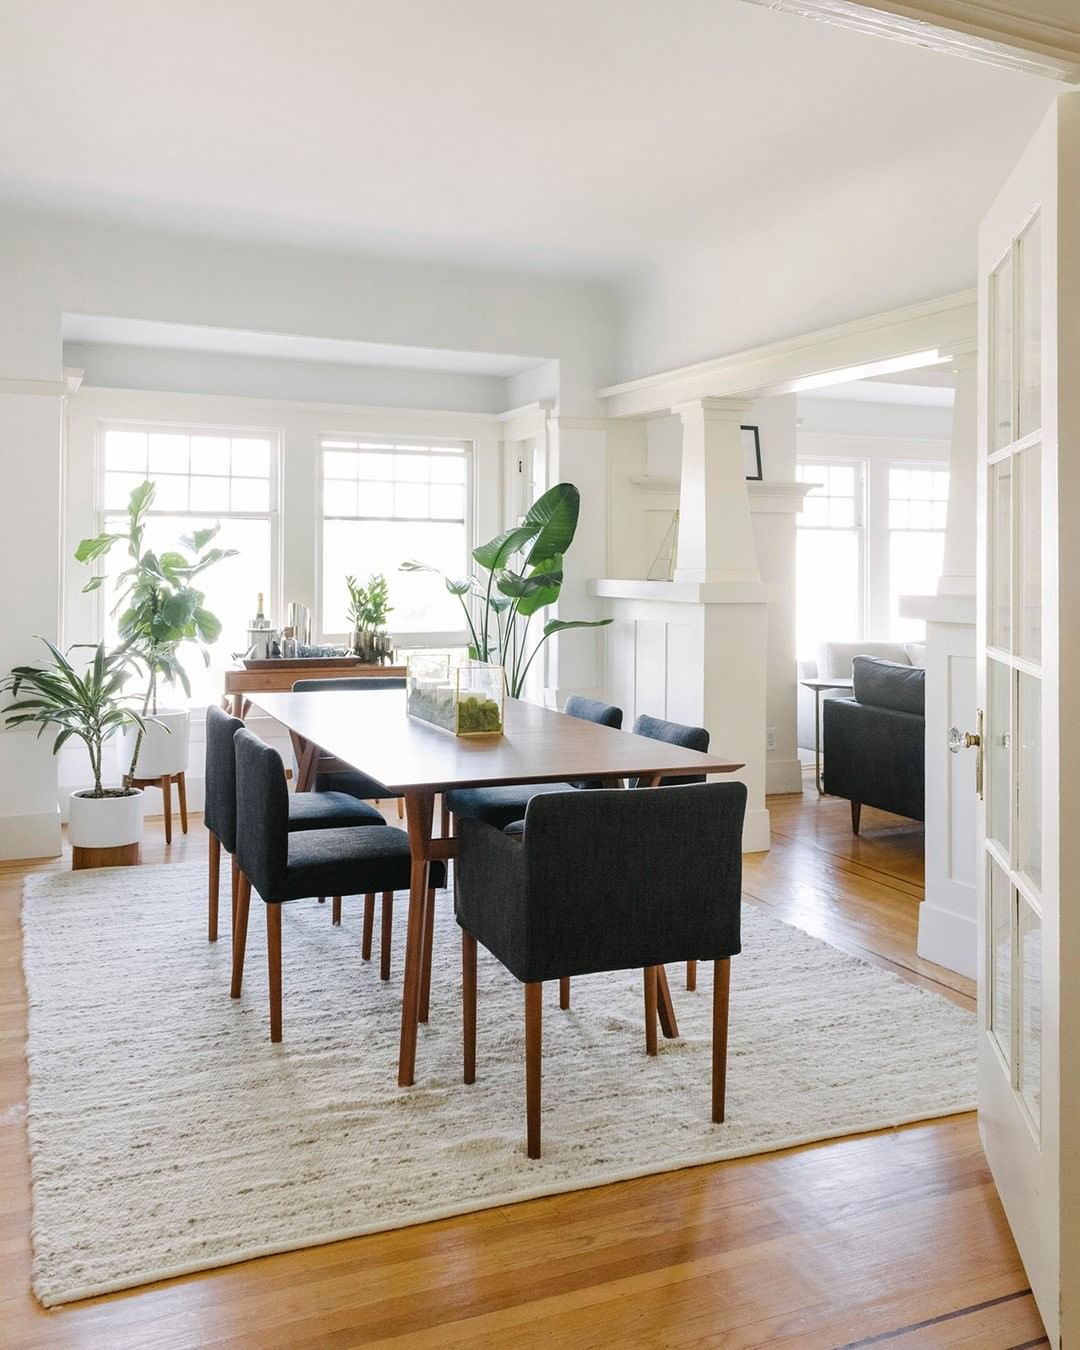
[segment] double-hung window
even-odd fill
[[[888,525],[889,529],[889,629],[892,640],[923,640],[925,628],[924,621],[900,617],[899,610],[900,596],[934,594],[942,568],[949,480],[949,472],[945,468],[895,465],[889,467]]]
[[[863,636],[865,554],[863,533],[864,509],[863,463],[859,462],[800,462],[797,467],[797,480],[814,485],[804,498],[803,507],[797,519],[797,646],[799,659],[813,659],[822,640],[856,640]]]
[[[346,575],[353,575],[364,583],[372,573],[383,573],[388,580],[391,607],[388,628],[404,645],[462,641],[465,627],[459,600],[449,594],[440,578],[428,572],[400,572],[402,562],[416,560],[453,578],[466,577],[470,568],[470,444],[451,440],[328,436],[322,440],[323,527],[322,532],[322,629],[325,638],[339,637],[348,631]]]
[[[205,593],[205,607],[222,620],[222,635],[212,648],[209,668],[193,646],[185,645],[179,653],[191,683],[191,705],[200,707],[220,699],[224,670],[233,664],[232,655],[246,647],[246,629],[261,592],[270,615],[275,591],[277,544],[277,438],[266,432],[218,428],[108,422],[102,426],[101,449],[104,528],[117,532],[126,530],[126,509],[132,489],[149,478],[155,485],[153,508],[147,522],[144,545],[158,552],[174,548],[179,538],[203,527],[221,526],[214,545],[237,550],[236,556],[218,562],[200,575],[195,584]],[[117,640],[111,582],[98,593],[104,600],[104,635],[107,641]],[[117,575],[128,563],[119,543],[105,564],[109,575]],[[165,702],[181,704],[187,701],[181,689],[165,691]]]

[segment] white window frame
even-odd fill
[[[831,531],[852,529],[856,532],[858,568],[857,591],[857,606],[858,632],[853,640],[866,641],[869,618],[868,592],[869,564],[868,487],[867,461],[862,457],[823,454],[799,455],[796,471],[811,474],[814,468],[842,467],[854,469],[854,525],[849,527],[801,525],[796,515],[796,530]],[[830,635],[822,633],[818,642],[828,641]],[[799,481],[814,482],[812,476]]]
[[[891,601],[893,592],[892,563],[892,533],[940,533],[944,542],[947,524],[940,527],[922,527],[916,530],[894,527],[891,522],[891,473],[897,469],[951,473],[949,462],[901,458],[887,460],[883,465],[882,484],[883,501],[879,515],[884,522],[885,541],[882,556],[884,560],[885,575],[880,601],[885,607],[880,620],[884,623],[887,640],[899,643],[919,642],[919,639],[894,637],[891,629],[892,617]],[[945,499],[947,512],[948,495]]]
[[[473,439],[456,435],[429,435],[331,430],[320,433],[316,466],[316,493],[318,525],[315,554],[315,587],[314,628],[323,644],[343,644],[350,636],[344,632],[328,632],[325,627],[324,604],[324,535],[326,519],[364,519],[360,517],[327,517],[324,504],[325,450],[335,448],[326,442],[339,441],[361,450],[366,445],[390,443],[402,447],[441,444],[462,449],[465,463],[465,570],[471,570],[472,551],[475,546],[476,496],[475,466],[477,447]],[[470,639],[467,627],[463,624],[460,629],[398,632],[391,625],[388,631],[397,650],[467,646]],[[441,584],[436,576],[432,576],[432,585]],[[384,520],[395,517],[377,517]]]
[[[238,437],[249,436],[270,441],[269,508],[268,512],[151,510],[150,514],[199,520],[231,518],[269,521],[271,589],[265,600],[271,624],[281,612],[281,514],[279,496],[281,477],[281,437],[277,428],[229,423],[203,423],[192,420],[130,419],[109,416],[99,419],[95,425],[93,461],[93,483],[95,518],[98,531],[105,530],[107,516],[121,512],[106,509],[104,503],[105,473],[105,440],[109,431]],[[106,605],[110,602],[108,588],[102,587],[92,594],[95,641],[101,641],[105,631]],[[87,570],[83,583],[91,573]]]

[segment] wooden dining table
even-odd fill
[[[731,773],[744,765],[720,753],[703,753],[580,720],[548,708],[513,699],[505,700],[503,736],[458,737],[406,715],[405,691],[387,689],[273,693],[253,692],[252,702],[290,732],[298,759],[297,791],[309,789],[325,756],[362,772],[386,788],[385,796],[404,796],[411,855],[410,885],[398,1073],[399,1086],[414,1083],[425,927],[435,916],[427,914],[428,863],[456,857],[457,841],[450,837],[444,809],[441,838],[433,837],[435,796],[460,788],[585,779],[621,780],[635,777],[641,786],[654,786],[663,778]],[[660,1022],[666,1036],[678,1035],[666,976],[661,967],[659,983]]]

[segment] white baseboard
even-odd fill
[[[769,811],[763,808],[746,811],[744,823],[742,851],[745,853],[767,851],[771,848],[770,823]]]
[[[0,816],[0,860],[14,860],[59,856],[62,851],[60,814],[58,809],[51,812],[14,816]]]
[[[920,957],[971,979],[977,977],[977,925],[974,919],[932,905],[924,900],[920,906],[917,950]]]
[[[803,785],[802,776],[802,763],[798,758],[789,760],[766,760],[766,795],[797,793],[801,793]]]

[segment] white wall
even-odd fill
[[[602,412],[594,393],[615,374],[615,315],[611,292],[603,286],[541,275],[416,263],[260,243],[186,236],[107,222],[5,212],[0,221],[0,387],[0,458],[8,491],[0,508],[0,563],[6,576],[19,578],[0,630],[0,672],[38,655],[31,634],[57,637],[61,539],[62,317],[69,313],[534,358],[547,363],[529,376],[515,377],[510,397],[541,387],[558,398],[560,413],[589,418]],[[56,776],[46,743],[0,732],[0,857],[52,852],[56,845]],[[551,654],[550,673],[555,684],[597,682],[599,639],[581,634],[579,644]],[[597,445],[570,439],[561,447],[559,469],[567,478],[597,482]],[[223,379],[229,392],[265,390],[274,382],[271,368],[233,361]],[[453,409],[473,406],[489,398],[469,378],[437,395]],[[177,362],[171,380],[182,387],[203,382],[195,357]],[[93,353],[94,379],[115,379],[122,355]],[[129,354],[130,383],[149,382],[156,358]],[[294,372],[294,390],[315,381],[328,393],[329,372]],[[568,571],[582,580],[592,558],[571,558]],[[352,377],[354,395],[369,397],[368,375]],[[563,678],[563,655],[574,667]],[[592,506],[604,520],[606,506]]]

